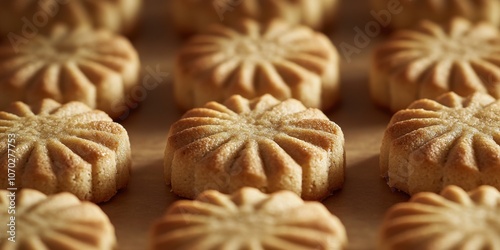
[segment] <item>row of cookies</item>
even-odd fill
[[[182,45],[174,60],[174,93],[176,102],[180,108],[188,111],[170,127],[165,152],[165,178],[175,194],[195,200],[178,202],[170,206],[165,216],[154,225],[150,241],[152,250],[172,247],[179,249],[344,249],[347,244],[346,231],[341,222],[320,203],[302,200],[322,200],[343,185],[345,173],[344,137],[342,130],[321,111],[331,109],[339,100],[339,57],[336,49],[326,35],[314,30],[323,30],[331,24],[338,1],[258,1],[225,1],[225,6],[215,5],[220,21],[210,12],[209,3],[195,3],[187,1],[174,1],[176,8],[189,8],[194,15],[184,15],[182,11],[174,17],[174,24],[183,33],[196,33]],[[195,242],[190,236],[193,231],[198,231]]]
[[[281,191],[267,195],[255,189],[246,187],[228,196],[214,190],[205,191],[193,201],[178,201],[171,205],[166,213],[150,229],[149,249],[191,249],[344,249],[346,245],[346,233],[342,223],[319,202],[305,202],[291,191]],[[496,188],[482,186],[469,192],[455,186],[449,186],[439,194],[423,192],[412,197],[410,201],[394,205],[386,212],[384,220],[379,228],[378,249],[454,249],[458,248],[473,249],[498,249],[500,242],[498,237],[500,193]],[[0,242],[0,247],[7,250],[22,249],[94,249],[98,250],[116,249],[116,239],[114,229],[106,215],[95,204],[81,201],[72,194],[62,193],[48,196],[33,189],[24,189],[16,194],[4,190],[0,191],[0,221],[9,229]],[[6,214],[11,210],[15,199],[16,212],[15,217]]]
[[[0,48],[0,109],[7,112],[0,112],[0,137],[8,144],[2,143],[0,165],[2,169],[1,187],[8,190],[1,192],[1,220],[8,230],[0,241],[0,249],[116,249],[117,242],[114,228],[107,216],[98,206],[87,201],[98,203],[107,201],[128,184],[131,167],[131,150],[127,131],[110,117],[118,118],[126,109],[125,97],[137,82],[140,72],[140,63],[138,53],[128,39],[119,34],[131,35],[136,31],[142,0],[106,1],[69,1],[65,0],[17,1],[3,1],[0,5],[0,32],[3,42]]]
[[[453,16],[447,20],[433,21],[425,19],[409,28],[395,31],[392,35],[375,48],[372,58],[370,77],[370,91],[373,101],[378,105],[395,113],[388,126],[381,146],[380,163],[381,172],[391,186],[412,195],[424,191],[439,192],[448,185],[458,185],[468,191],[484,184],[500,188],[499,174],[500,134],[499,130],[500,118],[499,114],[500,82],[500,31],[494,23],[486,22],[474,23],[475,19],[468,20],[462,17]],[[484,1],[493,4],[499,4],[495,1]]]
[[[500,1],[449,1],[402,2],[403,14],[392,16],[391,27],[397,29],[391,36],[375,49],[372,59],[370,82],[370,90],[372,98],[376,104],[395,113],[385,131],[380,151],[380,172],[391,187],[412,195],[409,202],[395,205],[387,211],[379,233],[378,249],[496,249],[500,247],[498,234],[499,222],[498,190],[500,186],[500,100],[500,77],[500,34],[498,28]],[[380,7],[392,1],[372,1]]]

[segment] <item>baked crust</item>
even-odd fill
[[[151,249],[189,249],[193,250],[218,249],[344,249],[347,243],[345,228],[337,217],[333,215],[319,202],[305,202],[292,192],[288,191],[282,191],[267,195],[262,193],[257,189],[245,187],[230,195],[226,195],[213,190],[205,191],[193,201],[178,201],[171,206],[163,217],[156,222],[151,231]]]
[[[297,100],[291,99],[281,102],[269,95],[249,100],[237,95],[232,97],[222,104],[214,102],[207,103],[204,107],[190,110],[178,121],[171,126],[168,136],[164,159],[165,169],[165,181],[171,186],[174,193],[183,197],[194,198],[204,190],[213,189],[226,193],[230,193],[244,186],[256,187],[264,192],[272,192],[280,190],[290,190],[307,200],[321,200],[343,185],[345,168],[344,153],[344,138],[341,129],[319,110],[305,107]]]
[[[126,186],[130,175],[131,157],[130,144],[127,132],[120,124],[113,122],[111,118],[102,111],[94,110],[79,102],[73,102],[63,105],[49,99],[45,99],[37,105],[29,106],[24,103],[14,102],[7,112],[0,112],[0,139],[5,142],[15,139],[12,144],[15,150],[9,152],[8,144],[0,143],[0,171],[7,173],[14,154],[15,158],[14,165],[16,176],[14,183],[10,182],[7,174],[0,176],[0,188],[7,188],[12,187],[36,189],[46,194],[52,194],[65,191],[72,193],[82,200],[89,200],[97,203],[106,201],[116,194],[118,190]]]
[[[11,216],[15,216],[15,242],[8,241],[10,235],[4,232],[0,237],[0,248],[5,250],[38,249],[52,249],[65,250],[78,249],[101,250],[109,250],[116,249],[116,238],[114,228],[106,214],[96,205],[89,202],[81,201],[76,197],[69,193],[62,193],[48,196],[38,191],[30,189],[24,189],[15,193],[14,197],[11,192],[4,190],[0,190],[0,220],[3,225],[9,225]],[[8,214],[9,207],[11,197],[15,198],[15,214]]]
[[[337,101],[339,97],[339,58],[337,51],[329,39],[324,35],[304,26],[293,27],[279,20],[274,20],[266,24],[260,24],[253,20],[247,19],[238,21],[233,27],[214,25],[207,32],[193,36],[189,41],[182,46],[175,59],[174,84],[175,98],[180,107],[186,110],[192,108],[201,106],[207,102],[214,101],[221,102],[233,95],[237,94],[249,99],[266,94],[271,94],[281,100],[292,98],[298,99],[308,107],[327,109],[332,107]]]
[[[435,23],[423,20],[417,28],[410,30],[403,30],[396,32],[393,36],[376,48],[373,55],[370,82],[371,95],[375,103],[388,108],[393,112],[406,108],[413,101],[423,98],[435,98],[447,92],[452,91],[462,96],[466,96],[476,92],[488,93],[496,98],[500,98],[500,33],[495,26],[485,23],[473,24],[463,18],[455,18],[446,25],[441,26]]]
[[[461,249],[477,250],[482,249],[497,249],[500,245],[500,194],[497,189],[490,186],[481,186],[468,193],[456,186],[449,186],[439,194],[424,192],[413,196],[409,202],[397,204],[390,208],[386,214],[379,233],[379,249],[384,250],[409,249],[438,249],[442,250]]]
[[[37,103],[45,98],[50,98],[62,103],[73,101],[80,101],[92,108],[103,110],[114,118],[122,115],[126,95],[138,81],[140,66],[138,54],[129,41],[125,38],[105,30],[93,30],[84,28],[71,30],[66,26],[56,26],[49,36],[38,35],[27,43],[14,47],[7,44],[0,47],[0,110],[15,101],[21,101],[31,104]]]
[[[465,98],[452,93],[448,93],[441,96],[435,101],[427,99],[419,100],[410,105],[407,109],[400,111],[393,116],[386,130],[382,143],[380,157],[380,166],[383,177],[388,177],[388,185],[412,195],[423,191],[440,192],[445,186],[456,185],[470,191],[480,185],[490,185],[500,189],[500,101],[486,94],[477,93]]]

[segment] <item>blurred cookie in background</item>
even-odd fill
[[[332,27],[334,23],[339,0],[239,0],[171,0],[171,4],[169,7],[170,14],[176,30],[180,33],[186,35],[206,31],[210,24],[215,23],[226,25],[234,23],[236,19],[245,18],[251,18],[261,22],[267,22],[275,18],[280,18],[292,25],[302,24],[310,27],[316,30],[322,30]]]
[[[75,27],[84,26],[108,30],[127,35],[131,35],[136,29],[142,6],[142,0],[4,0],[0,2],[0,32],[1,40],[6,40],[11,43],[13,40],[26,39],[32,39],[38,34],[43,31],[49,30],[57,23],[62,23],[73,28]]]
[[[426,20],[421,22],[416,28],[396,31],[389,38],[374,49],[371,66],[370,79],[370,87],[372,99],[376,104],[395,112],[405,108],[414,101],[423,98],[433,99],[447,92],[452,91],[462,96],[467,96],[475,92],[487,93],[496,98],[500,98],[500,33],[497,27],[485,22],[475,24],[463,18],[456,18],[445,24],[440,24]]]
[[[324,205],[318,202],[304,201],[294,193],[289,191],[281,191],[270,194],[265,194],[254,188],[245,187],[236,191],[230,195],[224,194],[214,190],[209,190],[202,193],[193,201],[178,201],[172,204],[164,216],[153,225],[150,235],[150,249],[155,250],[167,249],[188,250],[225,249],[237,250],[244,249],[272,249],[276,250],[297,249],[325,249],[338,250],[345,249],[348,243],[345,227],[337,217],[329,212]]]
[[[409,28],[417,25],[420,21],[425,19],[431,21],[439,23],[445,23],[456,17],[461,17],[473,22],[485,21],[497,26],[500,25],[500,0],[463,0],[459,1],[453,0],[420,0],[416,1],[412,0],[371,0],[372,6],[371,16],[377,20],[381,24],[385,27],[394,29]]]
[[[290,98],[298,99],[307,107],[318,108],[324,110],[331,108],[337,103],[340,96],[339,75],[339,56],[337,50],[327,36],[304,25],[293,26],[279,19],[274,19],[267,23],[260,23],[251,19],[241,19],[229,26],[212,24],[207,31],[193,36],[179,48],[174,63],[174,92],[176,101],[181,108],[186,110],[191,108],[198,107],[210,101],[221,102],[233,95],[237,94],[247,98],[253,98],[266,94],[270,94],[281,101]]]
[[[108,217],[98,206],[90,202],[81,201],[75,196],[69,193],[62,193],[48,196],[38,191],[31,189],[24,189],[14,192],[0,189],[0,221],[8,231],[0,235],[0,248],[6,250],[41,249],[47,249],[70,250],[75,249],[98,250],[112,250],[117,248],[117,240],[115,234],[115,230]]]
[[[50,98],[62,103],[73,101],[80,101],[92,108],[96,108],[104,111],[114,118],[121,115],[127,94],[138,82],[140,67],[140,62],[137,52],[129,40],[122,36],[103,29],[97,30],[83,27],[75,29],[62,25],[56,25],[51,31],[49,35],[40,34],[25,43],[21,43],[14,47],[9,44],[0,45],[0,110],[15,101],[22,101],[31,104],[35,103],[45,98]]]

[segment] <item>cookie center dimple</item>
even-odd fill
[[[460,39],[451,39],[441,42],[440,46],[437,46],[438,52],[451,59],[462,60],[466,59],[468,60],[474,58],[480,57],[484,54],[483,51],[485,50],[484,45],[470,39],[462,38]]]
[[[50,61],[56,63],[64,63],[70,60],[76,56],[79,53],[80,47],[76,46],[77,45],[61,42],[60,43],[52,44],[48,46],[45,46],[44,48],[37,51],[40,57],[44,58],[45,60]]]
[[[481,110],[471,112],[471,108],[478,109],[477,107],[469,107],[469,108],[458,110],[454,110],[446,114],[443,118],[448,121],[452,124],[461,124],[479,132],[489,134],[497,129],[500,121],[498,116],[490,114],[492,110],[488,110],[480,109]]]
[[[265,215],[251,209],[247,210],[242,208],[238,213],[228,217],[223,223],[223,227],[227,230],[232,232],[236,232],[243,236],[247,236],[251,235],[255,236],[269,233],[270,228],[273,226],[274,219],[270,216]]]
[[[250,116],[242,116],[240,121],[237,127],[236,133],[241,134],[239,133],[246,135],[254,137],[261,137],[272,138],[278,132],[274,126],[269,122],[259,119],[254,118],[256,117]]]
[[[475,228],[474,232],[475,231],[489,230],[493,229],[500,233],[500,221],[498,218],[498,212],[495,208],[481,206],[473,207],[473,211],[466,210],[464,216],[461,216],[461,225],[468,225],[472,228]]]
[[[235,55],[243,57],[247,59],[255,59],[262,58],[267,59],[275,57],[280,55],[282,50],[276,43],[272,41],[251,39],[241,39],[235,43],[234,50]]]
[[[57,137],[59,137],[63,130],[62,123],[59,119],[52,119],[49,117],[45,117],[35,116],[33,117],[27,117],[23,119],[20,125],[19,133],[26,137],[31,137],[41,139],[47,139]]]

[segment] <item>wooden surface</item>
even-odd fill
[[[170,125],[183,114],[174,105],[172,91],[172,56],[182,41],[172,33],[167,15],[167,1],[157,0],[145,0],[145,8],[140,31],[133,41],[141,56],[143,75],[140,85],[132,98],[140,102],[140,106],[132,110],[121,122],[129,132],[133,154],[133,172],[128,188],[116,195],[110,202],[101,205],[115,226],[120,249],[127,250],[148,249],[148,232],[153,221],[163,214],[167,206],[179,198],[171,194],[163,179],[163,153],[166,141],[166,135]],[[386,209],[395,203],[407,200],[408,196],[392,191],[379,176],[378,161],[380,143],[385,128],[390,118],[389,114],[375,107],[369,99],[368,80],[370,48],[385,36],[379,35],[367,43],[365,48],[359,48],[359,54],[353,54],[350,63],[341,55],[341,73],[342,101],[338,108],[326,114],[343,129],[345,136],[345,144],[347,164],[346,182],[342,190],[336,192],[323,202],[333,214],[337,215],[346,227],[349,239],[348,249],[375,249],[377,231]],[[367,23],[374,20],[370,13],[368,1],[363,0],[342,1],[337,27],[330,35],[332,40],[339,50],[342,43],[354,44],[356,26],[363,29]],[[150,73],[156,71],[162,72],[154,74]]]

